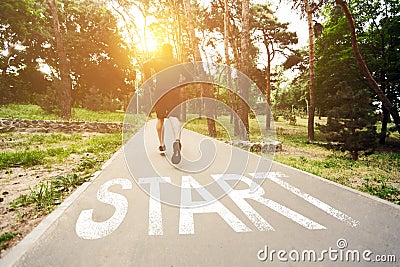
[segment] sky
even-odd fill
[[[270,0],[274,7],[278,7],[276,12],[276,16],[280,22],[287,22],[289,23],[288,27],[289,31],[295,31],[299,39],[299,44],[297,45],[301,47],[308,45],[308,29],[307,22],[305,18],[301,19],[299,14],[295,11],[291,9],[290,5],[286,3],[279,3],[279,0]],[[268,1],[256,1],[263,3]]]

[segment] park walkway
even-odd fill
[[[72,196],[50,215],[29,235],[0,260],[0,266],[222,266],[263,266],[267,265],[324,266],[373,266],[378,260],[393,261],[396,256],[398,262],[381,262],[381,266],[398,266],[400,259],[400,207],[284,165],[264,159],[258,156],[190,131],[184,131],[182,137],[182,162],[176,166],[170,163],[171,147],[167,148],[167,158],[158,155],[154,122],[150,122],[118,152],[92,182],[84,184]],[[167,145],[172,142],[171,131],[167,129]]]

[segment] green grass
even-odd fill
[[[28,104],[9,104],[0,106],[0,118],[15,118],[37,120],[65,120],[58,116],[53,114],[49,114],[44,111],[40,106]],[[96,112],[80,108],[72,108],[72,116],[71,120],[79,121],[98,122],[123,122],[125,114],[124,112],[118,112],[102,111]]]
[[[34,205],[37,212],[42,212],[45,214],[47,214],[53,210],[55,206],[60,204],[65,196],[69,193],[75,188],[88,181],[89,177],[87,176],[83,177],[79,175],[75,174],[68,174],[64,176],[57,176],[52,179],[48,181],[43,181],[38,184],[35,188],[31,189],[29,194],[25,194],[21,195],[14,201],[10,203],[10,207],[15,210],[21,207],[25,207],[29,205]],[[28,213],[21,216],[23,219],[27,219]]]
[[[371,180],[367,178],[366,178],[362,185],[362,187],[360,187],[360,190],[376,196],[380,198],[385,199],[397,204],[400,204],[400,190],[392,185],[388,185],[385,181],[379,181],[371,182]]]
[[[204,135],[208,135],[207,121],[205,118],[201,118],[201,119],[192,115],[191,116],[190,115],[186,124],[184,124],[184,128],[191,130]],[[229,132],[233,131],[232,130],[228,125],[228,128],[224,127],[227,124],[223,123],[217,123],[216,122],[217,139],[222,140],[230,140],[230,136]]]
[[[85,121],[108,122],[123,122],[125,114],[126,113],[122,112],[99,111],[97,112],[88,110],[80,108],[73,108],[72,113],[72,118],[75,120],[81,121]]]
[[[114,152],[121,146],[121,134],[103,134],[86,137],[82,134],[67,134],[59,133],[55,134],[35,133],[26,134],[16,133],[2,133],[0,136],[5,141],[0,143],[1,148],[0,159],[0,170],[17,166],[27,168],[34,167],[38,165],[51,169],[54,163],[65,164],[76,164],[69,174],[56,176],[40,182],[36,187],[30,189],[30,193],[20,195],[16,200],[10,203],[9,208],[9,212],[16,212],[18,220],[16,223],[29,221],[32,218],[40,217],[49,213],[58,205],[77,187],[90,179],[92,173],[100,168],[103,162],[111,157]],[[6,248],[15,235],[3,234],[0,246]],[[71,154],[85,155],[77,163],[70,159]]]
[[[43,163],[46,156],[46,152],[41,150],[26,150],[24,151],[16,151],[12,152],[6,151],[0,152],[0,169],[3,169],[13,167],[18,167],[22,166],[25,167],[29,167],[37,165]]]
[[[92,153],[96,158],[96,162],[99,161],[96,167],[100,165],[102,161],[108,159],[121,145],[121,133],[96,135],[84,140],[83,134],[67,134],[59,133],[55,134],[33,133],[29,134],[13,133],[1,133],[0,136],[4,142],[0,144],[2,151],[0,154],[0,169],[4,169],[12,167],[30,167],[41,164],[63,163],[71,154],[77,154]],[[13,140],[8,143],[7,140]]]
[[[1,105],[0,108],[0,118],[18,118],[22,119],[43,120],[55,120],[60,119],[58,116],[46,113],[40,106],[34,105],[12,104],[8,104],[10,105]]]
[[[0,250],[1,250],[6,247],[8,241],[9,241],[14,238],[17,234],[12,232],[11,233],[7,233],[0,235]]]

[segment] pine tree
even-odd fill
[[[344,81],[337,84],[334,89],[336,91],[334,95],[328,95],[327,99],[327,103],[331,103],[329,111],[327,112],[328,120],[326,125],[319,125],[319,129],[326,134],[327,141],[338,142],[342,150],[343,151],[349,151],[353,160],[357,160],[361,151],[370,150],[376,147],[377,141],[377,134],[375,125],[377,121],[377,117],[374,112],[374,108],[371,104],[371,99],[367,88],[361,89],[349,86],[346,81]]]
[[[338,142],[343,151],[349,151],[353,159],[357,160],[361,151],[370,150],[376,146],[377,142],[377,135],[375,125],[377,121],[376,108],[372,104],[373,94],[364,80],[355,60],[351,48],[351,43],[346,37],[348,26],[340,9],[334,7],[329,15],[330,18],[326,24],[322,37],[318,40],[316,54],[319,59],[316,65],[316,72],[317,74],[316,85],[317,92],[319,96],[319,105],[324,108],[324,112],[328,119],[326,125],[318,125],[321,132],[325,133],[328,141]]]

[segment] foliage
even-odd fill
[[[280,54],[286,57],[292,56],[293,54],[292,46],[298,42],[297,33],[288,31],[288,23],[279,22],[277,18],[274,14],[269,5],[260,4],[256,4],[252,6],[251,12],[252,14],[250,22],[253,42],[263,44],[266,50],[266,54],[266,58],[262,58],[265,54],[260,52],[258,55],[260,63],[266,61],[264,65],[264,71],[270,71],[272,62],[277,54]]]
[[[35,96],[35,100],[34,102],[42,108],[46,113],[55,115],[57,116],[61,116],[62,114],[59,103],[61,102],[59,100],[60,98],[58,94],[56,88],[59,83],[57,80],[54,83],[49,86],[47,86],[43,94],[36,94]]]
[[[127,45],[118,29],[118,23],[116,18],[104,4],[99,5],[97,1],[86,1],[85,5],[77,5],[75,0],[65,1],[64,14],[64,20],[63,24],[67,33],[65,39],[67,53],[71,62],[71,71],[73,74],[75,84],[74,91],[75,102],[79,105],[82,100],[86,102],[81,104],[86,108],[95,110],[99,110],[97,103],[89,103],[83,99],[94,98],[93,88],[95,88],[96,98],[100,101],[104,101],[101,107],[111,109],[116,108],[116,105],[108,105],[116,99],[125,100],[124,96],[130,93],[131,87],[136,74],[131,63],[132,58],[127,48]]]
[[[400,111],[400,30],[400,2],[391,0],[380,1],[376,0],[365,2],[354,0],[351,6],[354,16],[356,16],[358,24],[358,33],[360,41],[360,49],[373,76],[379,85],[381,89],[396,109]],[[388,135],[387,130],[387,124],[390,120],[389,112],[382,104],[382,125],[381,130],[380,143],[384,143]],[[374,97],[380,102],[378,97]]]
[[[81,101],[82,101],[81,104],[82,108],[95,111],[101,111],[99,110],[109,111],[113,111],[117,110],[121,108],[121,106],[118,100],[117,99],[113,99],[110,95],[106,93],[102,93],[100,89],[97,87],[91,87],[87,89]]]
[[[289,46],[297,43],[298,41],[296,33],[288,31],[288,23],[284,23],[278,22],[271,9],[266,5],[253,5],[252,10],[253,15],[251,18],[252,29],[254,30],[253,38],[264,44],[266,51],[266,63],[263,71],[262,72],[263,79],[260,87],[264,94],[265,94],[268,105],[271,105],[271,91],[273,88],[271,83],[273,82],[271,70],[271,64],[275,57],[278,53],[287,57],[291,56],[293,53]],[[266,129],[270,129],[270,114],[267,112],[267,118]]]
[[[87,0],[83,2],[76,0],[67,0],[58,5],[60,27],[71,70],[70,75],[73,79],[73,97],[76,105],[80,106],[89,89],[94,87],[99,91],[97,96],[100,101],[105,96],[113,100],[128,101],[126,96],[132,94],[133,82],[136,76],[131,63],[132,58],[123,37],[118,30],[118,24],[117,20],[105,4],[99,4],[98,1]],[[60,86],[60,63],[55,48],[55,41],[52,37],[52,21],[45,1],[21,0],[16,1],[7,0],[1,2],[0,45],[0,51],[6,51],[0,54],[0,68],[1,72],[0,81],[1,96],[0,103],[16,102],[23,103],[38,103],[49,111],[58,111],[55,107],[58,103],[57,94],[52,93],[48,90],[56,91]],[[47,66],[46,72],[38,71],[42,66]],[[106,102],[103,107],[116,107],[108,105],[110,101]],[[98,105],[90,106],[86,105],[87,108],[98,108]]]
[[[41,43],[45,41],[42,25],[46,21],[39,14],[43,11],[39,6],[37,1],[29,0],[5,0],[0,3],[0,52],[0,69],[1,73],[0,80],[0,92],[1,90],[0,104],[16,101],[21,102],[31,101],[30,96],[32,92],[40,92],[41,86],[45,86],[46,82],[42,75],[36,70],[37,51],[41,50]]]
[[[294,76],[294,77],[289,83],[284,86],[280,86],[276,91],[273,104],[274,112],[282,116],[286,111],[294,109],[300,111],[299,114],[295,115],[307,114],[309,103],[309,81],[308,64],[309,66],[307,51],[302,49],[296,51],[296,54],[292,56],[297,58],[292,62],[291,57],[288,58],[284,64],[284,65],[288,64],[290,70],[291,69],[298,74]]]
[[[376,145],[376,129],[374,126],[377,120],[372,103],[372,94],[364,81],[355,61],[349,41],[346,37],[348,30],[347,23],[340,9],[337,7],[331,10],[329,19],[325,25],[322,35],[317,42],[317,49],[316,53],[318,60],[316,67],[316,86],[319,97],[319,102],[328,118],[327,124],[319,126],[322,132],[326,133],[326,136],[329,141],[340,142],[342,149],[350,152],[354,160],[357,160],[360,151],[373,149]]]

